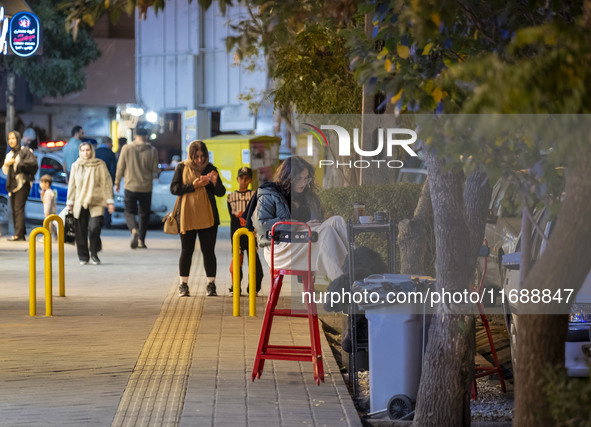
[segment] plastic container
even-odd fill
[[[363,306],[368,322],[370,386],[370,412],[376,412],[387,408],[389,400],[395,395],[404,395],[414,404],[417,396],[422,368],[423,349],[426,344],[428,323],[431,316],[418,313],[423,311],[422,305],[409,309],[409,305],[401,304],[392,304],[380,301],[380,303]],[[396,289],[400,292],[414,291],[416,287],[410,276],[398,274],[371,275],[365,279],[360,287],[372,292],[378,292],[383,300],[388,292]]]
[[[360,216],[364,216],[365,214],[365,205],[360,203],[355,203],[353,207],[353,217],[355,222],[359,224],[359,220]]]
[[[389,305],[371,307],[366,310],[369,328],[369,359],[370,381],[370,411],[375,412],[385,409],[391,397],[401,394],[406,395],[412,402],[416,402],[422,367],[423,322],[421,315],[413,314],[398,314],[395,306]]]

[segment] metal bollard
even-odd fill
[[[52,316],[52,264],[51,260],[52,256],[51,251],[51,236],[49,231],[45,228],[41,227],[37,227],[30,232],[29,239],[29,289],[30,293],[29,310],[30,316],[36,316],[36,236],[43,233],[44,239],[44,256],[45,282],[46,316]]]
[[[53,214],[45,218],[42,226],[50,232],[50,225],[52,221],[56,221],[58,225],[58,266],[59,288],[59,297],[65,297],[65,276],[64,245],[65,233],[64,226],[62,218],[57,215]]]
[[[240,245],[240,237],[247,234],[249,242],[249,258],[248,262],[249,266],[249,283],[248,287],[249,291],[249,316],[256,317],[256,243],[254,234],[246,228],[239,228],[234,234],[232,239],[233,245],[233,316],[240,316],[240,267],[239,263]]]

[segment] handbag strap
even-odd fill
[[[177,212],[180,207],[179,208],[179,203],[182,197],[182,195],[180,195],[178,196],[173,209],[173,215],[176,216],[177,214]]]

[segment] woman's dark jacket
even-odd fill
[[[214,226],[218,226],[220,224],[219,215],[215,198],[215,196],[220,197],[225,196],[226,190],[221,181],[221,177],[219,175],[215,187],[211,182],[204,187],[206,190],[211,205],[214,218]],[[183,163],[179,163],[176,167],[170,188],[171,193],[178,196],[196,191],[192,184],[184,184],[182,178],[185,165]],[[218,172],[216,168],[210,163],[208,163],[202,173],[202,176],[207,174],[212,171]]]
[[[38,164],[37,159],[32,150],[26,147],[22,147],[12,151],[13,155],[12,157],[14,160],[17,156],[21,157],[19,163],[16,167],[16,172],[11,165],[7,174],[6,189],[10,194],[17,186],[16,175],[22,173],[24,177],[25,181],[32,182],[35,180],[35,175],[38,169]],[[18,154],[14,154],[16,150]]]

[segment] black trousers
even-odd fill
[[[256,290],[258,293],[261,289],[261,285],[263,277],[263,270],[261,262],[258,254],[255,248],[256,270]],[[248,237],[244,235],[240,237],[240,248],[241,252],[246,252],[249,260],[250,258],[250,254],[248,250]],[[240,282],[243,278],[242,266],[240,266]]]
[[[81,208],[80,216],[76,221],[76,243],[78,256],[80,261],[89,261],[91,253],[95,257],[102,248],[102,245],[100,237],[102,225],[104,220],[103,216],[91,217],[88,209]],[[90,254],[89,251],[89,240],[90,242]]]
[[[197,235],[199,236],[200,247],[202,252],[205,272],[207,277],[215,277],[217,270],[217,260],[215,254],[215,247],[218,227],[217,225],[209,228],[198,230],[192,230],[188,231],[184,234],[180,233],[181,243],[181,253],[179,261],[179,276],[189,276],[193,254],[195,246]]]
[[[23,187],[16,192],[13,192],[10,197],[11,208],[13,217],[14,229],[14,236],[21,238],[25,238],[26,233],[25,222],[25,205],[29,195],[31,187],[30,181],[23,184]]]
[[[149,223],[152,194],[151,192],[136,192],[125,190],[124,197],[124,214],[127,226],[131,232],[134,228],[139,230],[139,240],[144,241]],[[139,227],[135,216],[138,215],[138,204],[139,206],[139,218],[140,216]]]

